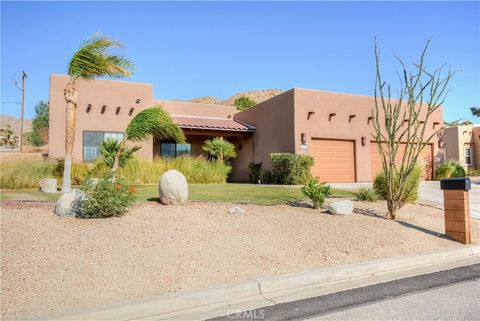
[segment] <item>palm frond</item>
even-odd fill
[[[100,35],[96,34],[86,41],[73,56],[69,64],[68,72],[71,77],[91,80],[97,77],[107,77],[116,78],[129,77],[133,68],[133,64],[125,57],[111,54],[109,50],[113,48],[120,48],[122,47],[120,43],[116,41]]]
[[[130,122],[126,130],[127,139],[133,141],[143,141],[150,137],[153,137],[158,140],[172,140],[178,143],[185,143],[185,137],[183,132],[173,121],[169,114],[162,109],[160,105],[158,105],[144,110],[137,114]]]

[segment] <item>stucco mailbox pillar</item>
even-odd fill
[[[469,201],[469,191],[471,188],[471,183],[469,178],[454,178],[452,179],[445,179],[441,180],[441,188],[444,194],[444,200],[445,234],[454,240],[466,244],[470,244],[471,242],[470,220]]]

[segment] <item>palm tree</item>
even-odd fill
[[[99,77],[123,78],[131,76],[132,65],[130,61],[121,56],[111,54],[109,50],[113,48],[122,48],[121,44],[111,39],[96,34],[87,40],[73,56],[69,64],[68,70],[68,74],[70,78],[64,90],[64,95],[66,103],[66,124],[65,147],[65,153],[62,192],[71,192],[71,177],[72,155],[74,143],[76,121],[77,83],[79,79],[87,80],[89,81]]]
[[[223,139],[223,137],[217,137],[210,140],[206,140],[205,145],[201,148],[205,151],[211,156],[216,158],[219,162],[223,163],[229,158],[236,157],[235,146],[228,141]]]
[[[127,142],[135,142],[144,141],[150,138],[153,138],[159,141],[164,140],[174,141],[178,143],[185,143],[185,137],[183,132],[173,121],[169,114],[162,109],[160,105],[159,105],[146,109],[137,114],[130,122],[127,127],[123,139],[118,144],[114,161],[112,167],[112,172],[115,173],[117,169],[123,165],[122,160],[130,149],[126,146]],[[133,147],[137,151],[140,147]]]

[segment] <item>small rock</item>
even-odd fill
[[[176,205],[183,204],[187,201],[188,197],[188,184],[186,179],[184,175],[180,172],[176,170],[169,170],[160,177],[159,186],[159,195],[161,203],[165,205]]]
[[[70,216],[71,208],[71,206],[75,198],[75,192],[73,189],[71,192],[63,193],[59,198],[56,203],[55,210],[54,208],[54,213],[58,215],[59,216]]]
[[[328,206],[328,210],[333,214],[338,215],[349,215],[353,214],[353,210],[354,206],[352,201],[348,200],[344,200],[340,201],[333,202]]]
[[[236,206],[232,207],[231,207],[228,212],[230,214],[244,214],[246,212],[243,208]]]
[[[40,182],[40,191],[46,193],[56,193],[57,191],[57,179],[41,179]]]
[[[58,200],[57,199],[56,205],[54,211],[58,216],[77,216],[81,213],[82,207],[82,203],[86,196],[80,189],[74,189],[70,192],[62,194]]]

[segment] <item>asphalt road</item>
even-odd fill
[[[393,281],[302,300],[280,304],[243,312],[233,311],[225,317],[211,319],[216,321],[225,320],[352,320],[360,321],[367,320],[457,320],[461,321],[480,320],[480,263],[469,266],[428,274]]]

